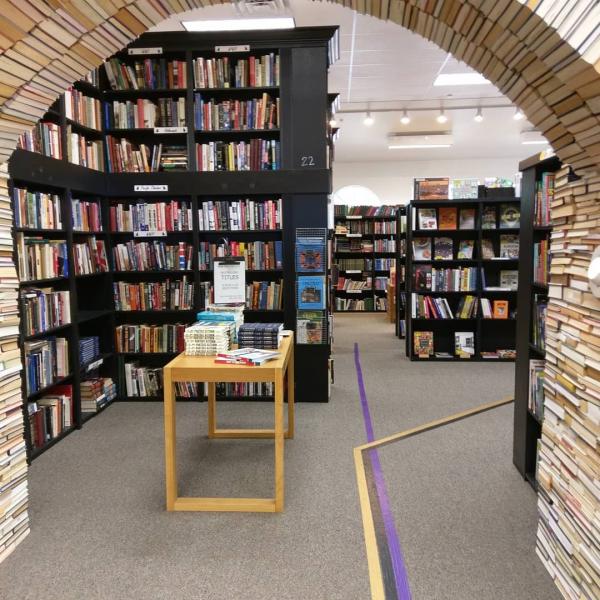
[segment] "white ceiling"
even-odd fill
[[[340,93],[342,112],[336,117],[341,126],[340,136],[336,145],[336,162],[416,160],[495,157],[522,159],[543,148],[539,146],[522,146],[518,132],[532,128],[526,120],[516,121],[512,118],[515,109],[494,85],[435,87],[433,82],[439,73],[464,73],[473,71],[428,41],[395,24],[359,14],[337,4],[307,0],[290,0],[291,10],[298,26],[336,25],[340,27],[340,59],[329,71],[329,91]],[[453,146],[447,149],[388,150],[387,133],[394,131],[427,131],[450,130],[454,138]],[[233,5],[217,5],[183,13],[156,26],[152,31],[182,30],[181,20],[220,18],[235,18],[239,15]],[[449,121],[443,126],[434,121],[442,102],[447,109],[453,106],[483,106],[485,119],[482,124],[474,122],[475,109],[446,111]],[[383,108],[406,108],[436,108],[436,112],[411,112],[412,121],[408,126],[400,125],[401,112],[375,112]],[[363,125],[364,112],[347,114],[343,111],[365,111],[369,106],[376,121],[369,129]],[[489,105],[506,107],[484,109]]]

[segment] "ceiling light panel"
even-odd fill
[[[483,85],[490,84],[491,82],[478,73],[448,73],[444,74],[439,74],[434,81],[434,86],[454,86],[477,85]]]
[[[182,24],[187,31],[198,32],[233,31],[260,30],[292,29],[296,26],[293,17],[271,17],[269,18],[250,18],[228,19],[203,20],[191,21],[182,21]]]

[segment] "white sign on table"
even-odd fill
[[[231,257],[227,258],[216,258],[214,264],[214,300],[215,304],[237,303],[244,303],[246,299],[245,262],[243,258]]]

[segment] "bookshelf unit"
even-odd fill
[[[145,34],[115,57],[129,66],[145,59],[179,60],[186,73],[186,86],[176,89],[165,88],[113,90],[103,67],[98,71],[98,87],[84,80],[73,84],[74,89],[103,102],[101,131],[66,118],[64,96],[45,117],[61,128],[62,158],[58,159],[21,149],[14,152],[9,165],[12,187],[60,194],[63,227],[60,232],[41,232],[42,237],[63,236],[72,268],[74,246],[93,236],[105,244],[109,269],[105,273],[76,275],[71,267],[68,277],[35,282],[41,286],[70,291],[71,323],[35,336],[41,338],[56,334],[68,338],[70,371],[64,382],[73,382],[74,425],[40,450],[45,450],[94,415],[81,412],[79,385],[89,365],[79,363],[79,337],[99,335],[102,365],[97,372],[119,383],[116,400],[162,400],[162,393],[151,397],[129,397],[123,381],[126,363],[137,361],[143,366],[160,368],[174,356],[173,352],[116,352],[115,327],[124,325],[192,323],[204,305],[203,289],[212,282],[212,269],[199,269],[199,251],[203,243],[216,244],[226,237],[229,242],[280,243],[282,265],[246,271],[247,282],[282,282],[282,308],[245,310],[245,321],[283,322],[286,328],[296,330],[296,274],[295,255],[296,231],[300,228],[327,228],[327,197],[331,190],[329,131],[327,127],[327,68],[337,56],[337,27],[315,27],[290,31],[205,34],[181,33]],[[268,129],[229,129],[210,131],[195,129],[194,94],[215,102],[259,100],[264,92],[278,101],[280,110],[278,126]],[[227,58],[233,62],[270,53],[278,57],[281,78],[278,86],[195,88],[194,61],[198,58]],[[218,140],[250,143],[257,138],[280,141],[276,170],[198,171],[196,144]],[[174,201],[187,202],[191,208],[192,227],[154,236],[152,230],[141,238],[130,231],[118,231],[111,227],[110,207]],[[248,200],[259,202],[281,199],[282,226],[272,228],[206,230],[200,225],[198,209],[208,202]],[[188,168],[175,167],[155,172],[109,172],[108,136],[127,139],[137,146],[145,143],[149,148],[159,143],[183,146]],[[175,128],[172,133],[147,127],[115,128],[106,115],[113,102],[148,100],[155,102],[160,98],[185,99],[185,130]],[[181,280],[185,275],[194,292],[190,308],[116,310],[113,285],[120,282],[135,284]],[[327,331],[321,343],[295,344],[296,398],[300,401],[328,401],[330,344]],[[115,248],[128,242],[177,245],[181,242],[192,246],[191,263],[185,269],[119,270],[112,254]],[[104,143],[105,172],[67,161],[67,125],[74,132]],[[86,232],[74,231],[71,222],[71,199],[99,202],[102,230]],[[227,396],[220,394],[221,399],[270,400],[271,396]],[[41,452],[33,448],[26,418],[29,460]],[[162,54],[143,55],[147,48],[162,48]],[[228,48],[229,54],[216,51],[221,44]],[[203,396],[185,399],[203,400]]]
[[[502,271],[510,271],[514,281],[520,264],[518,258],[500,259],[502,248],[506,253],[508,241],[514,243],[519,231],[519,227],[501,227],[501,212],[519,208],[520,199],[510,195],[511,189],[502,196],[491,195],[468,199],[428,200],[414,200],[408,205],[406,252],[406,315],[407,321],[406,354],[413,361],[513,361],[511,357],[490,357],[498,350],[515,350],[515,338],[517,289],[498,289],[501,279],[509,276]],[[462,301],[466,302],[469,295],[476,308],[469,318],[427,318],[435,312],[428,299],[419,303],[420,298],[427,297],[447,303],[455,317]],[[456,285],[439,285],[437,291],[431,291],[432,274],[427,272],[433,270],[459,270],[466,279],[469,272],[472,281]],[[455,332],[473,333],[473,352],[470,358],[461,358],[455,354]],[[415,352],[414,337],[416,332],[433,332],[433,356],[421,357]],[[504,310],[505,318],[483,318],[481,299],[488,300],[492,309],[495,301],[505,301]],[[455,215],[454,228],[440,228],[440,209],[453,210]],[[422,210],[434,212],[436,222],[432,228],[421,228],[420,215]],[[447,238],[446,249],[439,251],[446,259],[435,259],[435,239]],[[472,247],[470,258],[458,258],[460,247],[469,241]],[[474,219],[461,228],[461,211],[471,211]],[[484,210],[487,217],[487,227],[481,226]],[[415,243],[424,247],[415,255]],[[512,255],[518,256],[518,250],[513,246]],[[486,258],[493,252],[496,258]],[[485,278],[485,287],[482,281],[482,273]],[[454,275],[447,271],[449,278]],[[501,236],[511,236],[510,240]]]
[[[385,206],[379,207],[347,207],[343,205],[334,205],[333,257],[336,273],[333,289],[334,304],[333,308],[335,312],[374,312],[381,313],[387,311],[387,284],[383,285],[384,278],[390,279],[390,261],[395,260],[398,245],[396,207]],[[371,307],[363,309],[350,309],[338,308],[338,303],[346,300],[356,300],[368,302]],[[346,214],[348,209],[360,208],[362,213],[372,212],[375,208],[383,210],[390,214],[375,215],[371,214]],[[340,246],[356,244],[362,247],[365,243],[373,248],[340,250]],[[347,281],[349,286],[365,285],[363,289],[340,289],[341,281]],[[348,232],[339,232],[344,228]],[[387,248],[378,248],[378,244]]]
[[[406,336],[406,255],[407,233],[407,206],[399,206],[397,212],[396,233],[396,252],[395,275],[396,317],[395,320],[396,334],[399,339],[404,339]]]
[[[552,196],[553,183],[549,194],[547,185],[542,185],[542,180],[546,174],[554,175],[561,167],[561,163],[557,157],[541,158],[539,154],[523,161],[519,165],[522,176],[522,189],[520,245],[521,249],[520,260],[518,302],[520,308],[517,319],[517,336],[516,343],[517,355],[515,369],[515,406],[514,419],[513,462],[523,477],[536,489],[537,444],[542,431],[543,413],[535,409],[535,401],[531,407],[532,385],[531,369],[537,365],[542,371],[545,358],[543,340],[545,327],[541,328],[541,336],[534,337],[536,307],[547,305],[549,272],[546,272],[546,281],[538,281],[534,264],[536,246],[542,242],[547,244],[547,250],[549,254],[552,229],[551,220],[536,218],[536,207],[544,195],[549,207]],[[543,406],[543,378],[538,381],[542,408]]]

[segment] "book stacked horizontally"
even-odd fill
[[[91,336],[89,337],[84,337],[80,338],[79,343],[80,360],[81,364],[88,363],[94,360],[100,353],[99,340],[99,336]]]
[[[240,348],[278,349],[281,338],[281,334],[283,327],[283,323],[246,323],[241,325],[238,334],[238,343]]]
[[[251,366],[259,366],[268,361],[276,359],[281,356],[278,352],[254,348],[239,348],[241,349],[218,353],[214,363],[221,364],[231,364]]]
[[[80,386],[81,406],[82,412],[90,412],[94,413],[116,397],[116,386],[111,378],[95,378],[86,381],[82,381]]]
[[[238,303],[240,304],[225,304],[219,305],[213,304],[209,304],[204,311],[197,313],[197,317],[198,321],[233,321],[235,325],[235,329],[234,333],[233,342],[237,342],[237,333],[244,320],[244,314],[245,304]]]
[[[186,328],[184,333],[185,345],[185,354],[193,356],[208,356],[215,355],[221,352],[226,352],[230,350],[235,333],[235,322],[232,320],[201,320]]]

